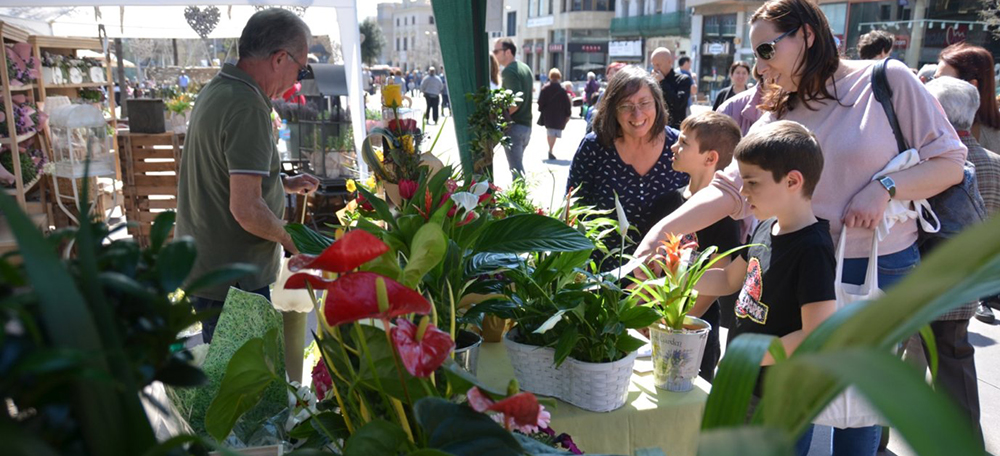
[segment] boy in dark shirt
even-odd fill
[[[780,338],[789,356],[809,333],[836,310],[834,285],[836,261],[828,221],[815,218],[811,204],[811,196],[821,175],[823,160],[820,147],[814,135],[796,122],[780,121],[766,125],[747,136],[736,148],[734,156],[738,163],[743,183],[741,191],[755,216],[762,221],[753,234],[751,244],[760,244],[741,251],[740,256],[723,269],[715,268],[706,272],[695,287],[701,294],[724,295],[740,291],[735,308],[736,323],[729,333],[729,341],[744,333],[770,334]],[[775,362],[768,353],[761,364],[766,366]],[[759,380],[755,392],[759,397],[761,384]]]
[[[709,111],[685,119],[681,125],[681,133],[672,147],[673,157],[673,170],[690,175],[689,185],[662,195],[654,204],[654,220],[660,220],[678,208],[694,194],[710,184],[716,171],[724,169],[731,163],[734,149],[741,138],[741,131],[733,119],[726,115]],[[700,294],[689,315],[701,318],[710,323],[711,327],[699,375],[710,382],[714,379],[714,375],[721,353],[719,334],[721,311],[717,298],[708,294]],[[696,242],[700,251],[715,245],[720,253],[741,245],[739,237],[740,229],[738,222],[728,216],[712,225],[685,237]],[[723,268],[731,261],[727,257],[715,264]]]

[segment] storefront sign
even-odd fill
[[[549,44],[548,49],[549,52],[556,53],[560,53],[564,51],[564,46],[561,42],[556,44]]]
[[[642,50],[642,40],[634,40],[632,41],[611,41],[608,45],[608,53],[610,57],[640,57],[643,55]]]
[[[568,52],[594,53],[607,53],[608,48],[607,43],[568,43]]]
[[[895,35],[894,48],[900,50],[904,50],[908,48],[910,37],[909,35]]]
[[[726,45],[722,43],[710,43],[707,48],[706,54],[713,55],[717,55],[722,54],[726,52]]]
[[[554,23],[554,16],[550,16],[538,17],[533,18],[529,18],[526,23],[526,27],[529,28],[539,27],[553,25]]]
[[[543,54],[545,52],[545,48],[543,43],[540,42],[535,45],[535,53],[539,54]]]

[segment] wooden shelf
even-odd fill
[[[35,131],[17,136],[16,141],[19,144],[24,142],[30,139],[36,135],[38,131]],[[0,143],[9,145],[14,142],[10,138],[0,138]]]
[[[6,220],[0,218],[0,253],[5,253],[16,249],[18,244],[13,232],[8,225]],[[40,213],[36,214],[28,214],[33,224],[38,227],[47,229],[48,228],[43,226],[46,225],[48,220],[46,213]]]
[[[69,49],[75,50],[79,49],[102,50],[102,45],[100,39],[96,38],[78,37],[63,37],[49,36],[33,35],[26,40],[42,48]]]
[[[31,182],[25,183],[23,191],[26,193],[30,192],[40,181],[43,175],[39,173]],[[17,191],[16,187],[5,188],[6,192],[11,195],[16,195]]]
[[[57,85],[53,84],[45,86],[45,90],[58,89],[69,89],[92,88],[97,88],[106,87],[110,84],[107,82],[103,82],[99,83],[89,82],[91,83],[71,84],[65,84]]]
[[[20,92],[33,90],[36,86],[33,84],[25,84],[27,85],[17,86],[12,86],[10,89],[11,92]]]

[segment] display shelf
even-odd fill
[[[34,131],[20,135],[18,135],[15,139],[18,144],[25,142],[30,139],[37,135],[37,131]],[[13,141],[8,137],[4,138],[0,138],[0,144],[10,145]]]
[[[99,88],[106,87],[110,84],[106,82],[89,82],[91,83],[69,84],[51,84],[45,85],[45,90],[64,89],[70,89],[93,88]]]
[[[12,86],[10,89],[11,92],[24,92],[32,90],[35,88],[35,84],[24,84],[26,85],[16,86]]]
[[[23,191],[25,193],[27,193],[34,189],[35,186],[40,182],[42,178],[42,174],[38,174],[31,182],[24,184]],[[17,193],[16,188],[6,188],[5,190],[8,194],[13,195]]]

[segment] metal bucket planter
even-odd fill
[[[456,348],[454,352],[456,363],[472,374],[476,376],[480,349],[483,340],[479,335],[469,331],[461,330],[456,334]]]
[[[693,381],[698,374],[711,327],[709,323],[701,319],[688,316],[685,320],[684,329],[675,330],[658,323],[650,328],[650,334],[652,342],[652,358],[654,366],[654,380],[657,387],[670,391],[679,392],[690,391],[693,387]]]

